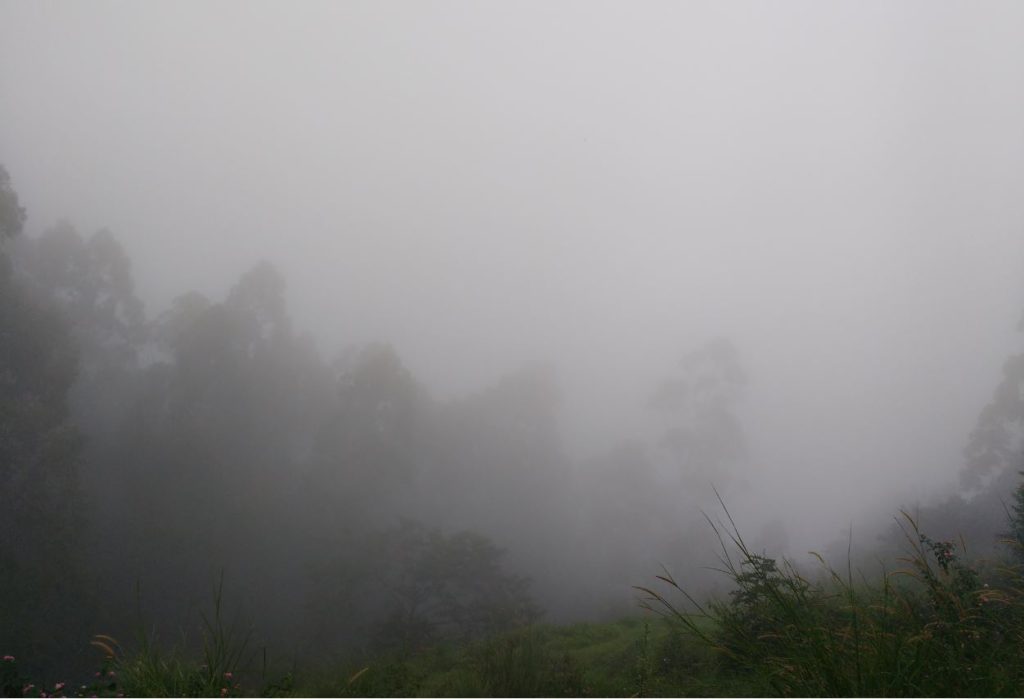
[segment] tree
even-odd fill
[[[527,592],[529,580],[502,570],[501,559],[505,553],[485,537],[471,531],[462,531],[448,536],[410,520],[404,520],[395,528],[385,532],[378,538],[376,548],[384,553],[384,572],[379,584],[390,592],[396,603],[384,627],[386,636],[401,639],[404,645],[437,637],[456,638],[463,641],[488,636],[531,621],[540,615]]]
[[[16,257],[19,283],[36,298],[61,312],[79,351],[78,373],[69,397],[72,419],[89,436],[90,450],[103,450],[112,437],[112,432],[129,408],[135,375],[139,368],[139,354],[148,337],[143,307],[135,292],[130,260],[114,236],[104,229],[85,239],[69,223],[63,222],[45,231],[40,237],[26,240],[19,246]],[[107,461],[96,453],[90,460],[96,463]]]
[[[729,468],[745,455],[743,431],[735,412],[737,406],[745,391],[747,380],[734,347],[727,339],[716,339],[686,354],[681,361],[679,375],[663,381],[652,397],[649,407],[664,418],[666,426],[661,443],[684,478],[705,487],[713,482],[720,488],[729,477]]]
[[[1024,562],[1024,483],[1019,483],[1013,492],[1011,505],[1007,512],[1009,531],[1004,534],[1012,547],[1011,553],[1019,562]],[[1018,475],[1024,476],[1024,472],[1020,472]]]
[[[6,244],[21,232],[25,221],[25,210],[20,206],[17,194],[11,185],[9,174],[4,167],[0,164],[0,284],[11,275],[10,261],[7,256]]]
[[[572,490],[571,463],[562,446],[558,422],[560,393],[554,368],[544,363],[530,362],[505,375],[493,385],[473,395],[436,407],[428,457],[420,468],[415,501],[410,505],[420,518],[454,529],[472,528],[508,549],[511,565],[532,572],[537,597],[546,601],[565,590],[564,580],[572,574],[566,550],[576,544],[570,534],[579,513],[566,506]],[[452,492],[461,496],[453,500]]]
[[[981,489],[989,479],[1014,475],[1024,464],[1024,391],[1024,352],[1009,357],[1003,366],[1002,377],[989,404],[982,410],[965,451],[966,463],[961,475],[962,483],[966,488]],[[1024,317],[1017,327],[1024,332]]]
[[[0,246],[5,239],[11,239],[21,232],[26,218],[25,209],[20,206],[17,194],[11,184],[10,177],[6,169],[0,164]]]
[[[328,371],[307,339],[293,334],[287,311],[284,280],[265,262],[248,271],[219,303],[193,292],[180,297],[152,325],[151,363],[139,372],[132,406],[117,434],[117,452],[110,459],[120,468],[111,488],[120,490],[115,530],[123,541],[115,580],[123,595],[138,578],[157,618],[175,624],[193,604],[204,602],[212,581],[223,571],[236,595],[262,607],[261,624],[280,637],[304,595],[298,582],[304,566],[280,566],[278,560],[302,558],[309,548],[299,532],[308,522],[300,466],[307,463],[317,427],[330,402]]]
[[[0,490],[4,499],[0,511],[0,639],[0,646],[30,658],[57,657],[85,639],[74,635],[80,631],[81,609],[76,603],[89,593],[83,589],[77,542],[83,519],[82,502],[79,496],[78,475],[81,436],[68,420],[67,398],[77,370],[77,355],[68,326],[56,310],[28,293],[11,274],[0,274]],[[0,167],[0,244],[20,232],[25,216],[5,171]],[[60,620],[61,633],[54,633]]]
[[[1024,536],[1024,515],[1019,473],[1024,467],[1024,352],[1010,356],[1004,363],[1000,380],[989,403],[981,410],[964,452],[965,461],[960,473],[960,492],[954,493],[939,502],[914,510],[915,518],[922,529],[939,538],[952,540],[962,536],[971,543],[974,555],[993,555],[999,541]],[[897,552],[904,537],[898,527],[892,526],[886,536],[887,545]],[[1017,327],[1024,332],[1024,317]],[[1007,532],[1007,516],[1011,528]]]
[[[372,518],[388,510],[387,504],[402,487],[410,484],[415,473],[416,443],[419,432],[418,418],[425,400],[418,386],[393,349],[386,345],[370,345],[339,361],[335,400],[316,437],[310,476],[311,493],[325,510],[336,510],[349,520]],[[331,528],[345,525],[335,520]]]
[[[584,607],[598,599],[607,605],[618,603],[617,613],[625,613],[634,602],[631,588],[638,570],[642,570],[676,552],[667,545],[677,529],[672,506],[678,501],[677,495],[659,482],[656,467],[643,443],[623,441],[583,463],[578,513],[582,553],[573,568],[585,570],[574,599],[566,602]]]
[[[312,608],[321,627],[319,640],[331,646],[346,642],[345,633],[361,626],[361,633],[373,636],[379,644],[408,651],[425,643],[443,640],[471,640],[491,635],[537,619],[539,611],[528,593],[529,580],[503,569],[504,552],[484,536],[468,530],[448,535],[411,519],[402,519],[399,524],[384,530],[366,533],[336,550],[336,554],[317,570]]]

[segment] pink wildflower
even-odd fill
[[[231,679],[233,678],[233,673],[231,672],[225,672],[224,675],[225,678],[230,680]]]
[[[13,662],[15,661],[15,657],[11,655],[4,655],[3,657],[3,661],[9,662]]]
[[[27,685],[23,687],[23,694],[28,692],[34,688],[34,684],[27,684]]]
[[[221,696],[223,697],[227,695],[229,690],[227,689],[229,688],[225,687],[221,689]]]
[[[59,691],[63,689],[65,685],[65,683],[64,682],[60,682],[55,685],[55,691]]]

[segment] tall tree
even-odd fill
[[[721,488],[731,477],[730,468],[746,454],[743,432],[736,410],[746,388],[747,378],[741,366],[735,347],[727,339],[716,339],[686,354],[681,361],[677,375],[662,382],[651,399],[650,407],[664,418],[667,427],[660,441],[684,479],[698,487],[706,487],[713,482]]]
[[[20,205],[17,194],[12,186],[9,174],[4,167],[0,164],[0,246],[5,239],[10,239],[19,234],[22,230],[26,217],[24,208]]]
[[[992,479],[1012,479],[1018,471],[1024,468],[1024,352],[1009,357],[1004,364],[1000,381],[989,404],[982,410],[965,451],[966,462],[962,474],[962,483],[966,488],[977,489]],[[1024,331],[1024,316],[1017,326],[1019,331]]]
[[[83,515],[78,486],[78,466],[81,441],[78,432],[68,421],[67,396],[76,374],[77,356],[68,327],[56,310],[30,295],[10,273],[0,274],[0,490],[3,500],[0,510],[0,638],[0,647],[23,654],[31,662],[46,657],[64,657],[69,649],[85,641],[75,633],[82,631],[80,602],[83,597],[77,542]],[[0,167],[0,256],[6,255],[7,242],[20,233],[25,216],[5,171]]]
[[[310,475],[311,497],[325,510],[334,510],[350,523],[356,519],[379,522],[391,516],[394,495],[411,483],[415,470],[419,421],[425,399],[415,381],[392,348],[385,345],[371,345],[361,349],[345,360],[340,360],[333,406],[317,435]],[[336,517],[334,526],[345,526]]]
[[[123,600],[139,581],[149,617],[160,625],[177,625],[196,606],[208,601],[212,583],[224,572],[231,595],[267,610],[260,620],[276,631],[291,611],[286,600],[302,596],[289,576],[300,569],[296,513],[301,511],[298,465],[306,460],[318,417],[326,404],[326,370],[308,339],[292,334],[284,294],[284,281],[270,265],[262,264],[245,274],[220,303],[193,292],[179,298],[146,329],[145,359],[132,374],[130,404],[116,428],[106,460],[115,471],[107,486],[114,504],[103,513],[108,540],[118,541],[116,560],[108,557],[106,588],[110,599]],[[124,628],[132,620],[111,610],[110,629]]]

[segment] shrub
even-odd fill
[[[1024,683],[1024,598],[1013,570],[987,584],[951,542],[934,541],[917,530],[915,520],[904,514],[904,530],[911,548],[903,569],[890,573],[883,570],[876,582],[854,578],[851,564],[842,575],[818,556],[824,572],[819,581],[812,583],[791,563],[756,554],[748,548],[726,510],[728,525],[711,524],[721,543],[723,570],[735,586],[728,599],[700,604],[667,573],[658,578],[683,597],[691,608],[688,612],[653,588],[638,588],[645,594],[644,605],[671,618],[719,652],[724,662],[741,671],[760,674],[779,695],[989,695],[1020,695]]]

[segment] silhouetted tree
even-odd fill
[[[982,487],[987,480],[1008,475],[1012,477],[1024,464],[1024,352],[1010,357],[1004,363],[1001,380],[989,404],[982,410],[965,451],[966,463],[962,473],[963,486],[974,489]],[[1024,330],[1024,317],[1018,325],[1018,330]]]
[[[301,465],[308,460],[315,431],[330,402],[329,375],[309,340],[294,334],[287,314],[283,278],[265,262],[244,275],[220,304],[195,293],[183,295],[153,324],[153,361],[140,372],[134,405],[119,431],[116,462],[122,465],[120,521],[125,535],[121,569],[122,585],[138,578],[161,619],[174,623],[207,598],[212,583],[223,570],[235,597],[266,610],[260,623],[276,632],[292,622],[303,595],[301,579],[306,551],[300,530],[310,523],[304,516]]]
[[[384,345],[372,345],[360,350],[351,365],[343,369],[338,380],[338,396],[334,413],[327,422],[318,442],[321,456],[331,461],[333,467],[344,479],[348,488],[360,499],[408,480],[413,473],[413,447],[419,388],[392,348]]]
[[[320,627],[319,637],[331,648],[352,640],[352,629],[359,629],[357,636],[371,635],[379,645],[410,650],[425,643],[442,640],[469,640],[501,632],[536,619],[541,614],[528,593],[529,580],[506,571],[501,563],[505,553],[484,536],[468,530],[449,535],[413,520],[403,518],[397,526],[374,532],[368,532],[334,552],[318,567],[313,610]]]
[[[54,657],[66,659],[71,649],[83,643],[81,618],[89,606],[77,604],[89,596],[82,587],[81,562],[77,546],[83,515],[78,479],[81,436],[68,420],[67,396],[76,374],[77,354],[68,328],[58,311],[30,295],[10,274],[0,274],[0,491],[3,495],[0,519],[0,647],[24,656],[30,664]],[[6,172],[0,167],[0,256],[6,255],[5,244],[21,231],[24,215]]]

